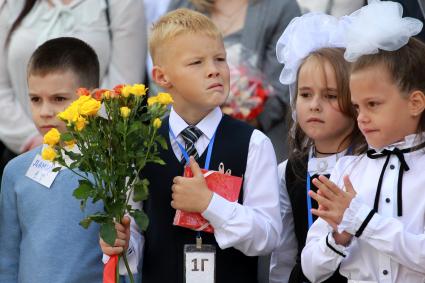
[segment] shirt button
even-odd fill
[[[390,203],[390,198],[387,198],[385,199],[386,203]]]
[[[395,167],[392,163],[390,166],[391,171],[392,170],[396,168]]]
[[[386,275],[388,274],[388,271],[387,270],[383,270],[383,274]]]

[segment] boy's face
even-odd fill
[[[411,112],[411,98],[402,96],[403,94],[392,80],[387,70],[381,66],[373,66],[366,69],[357,71],[351,74],[350,81],[351,99],[358,113],[358,124],[369,145],[375,148],[381,148],[391,144],[402,140],[405,136],[415,133],[418,126],[419,116]]]
[[[199,34],[183,34],[169,41],[166,52],[164,52],[160,62],[160,66],[156,66],[161,70],[162,75],[158,83],[173,95],[175,110],[180,114],[194,111],[202,115],[206,114],[216,107],[224,103],[228,95],[229,89],[229,68],[226,59],[226,54],[222,40],[205,35]]]
[[[56,72],[48,73],[44,76],[36,75],[29,75],[28,82],[29,94],[33,120],[40,133],[44,135],[46,133],[52,128],[56,128],[61,132],[66,132],[66,124],[55,116],[64,110],[77,98],[76,91],[79,86],[79,82],[73,72],[69,71],[64,72]]]

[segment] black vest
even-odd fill
[[[306,180],[308,156],[307,155],[300,159],[288,159],[285,175],[286,186],[291,203],[294,219],[295,232],[298,243],[298,251],[296,263],[290,275],[289,283],[294,283],[311,282],[303,275],[301,264],[301,252],[305,245],[308,230],[307,209],[307,205]],[[331,277],[323,282],[328,283],[343,283],[348,282],[346,278],[339,274],[339,269]],[[311,199],[313,208],[317,208],[318,206],[317,202],[313,199]],[[310,188],[316,192],[317,188],[312,182]],[[315,178],[319,176],[314,175],[310,177],[310,182]],[[318,218],[313,215],[314,222]],[[324,175],[328,177],[330,175]]]
[[[149,199],[143,204],[150,221],[149,226],[145,234],[146,240],[144,250],[142,276],[144,283],[184,283],[184,256],[183,249],[185,244],[195,244],[196,231],[172,225],[175,211],[170,205],[172,180],[176,176],[181,176],[183,172],[183,166],[176,157],[171,147],[169,136],[169,124],[167,116],[158,132],[167,139],[168,149],[160,151],[160,157],[165,161],[166,165],[148,164],[141,174],[149,179]],[[231,169],[233,175],[242,177],[245,173],[250,138],[254,129],[246,124],[224,115],[217,129],[209,170],[217,170],[221,161],[226,169]],[[202,232],[202,239],[204,244],[210,244],[216,246],[216,282],[221,283],[232,282],[257,282],[257,257],[250,257],[233,248],[220,249],[213,234]],[[197,160],[202,168],[205,163],[207,150]],[[243,198],[243,187],[239,199],[239,203]]]

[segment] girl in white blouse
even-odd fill
[[[319,217],[308,232],[307,241],[301,257],[304,274],[313,282],[321,282],[330,276],[339,267],[340,273],[348,278],[348,282],[378,282],[425,283],[425,175],[423,171],[425,164],[425,114],[425,44],[411,37],[421,31],[422,23],[414,18],[401,18],[402,10],[398,3],[374,1],[367,6],[353,14],[346,32],[347,42],[345,58],[354,62],[350,79],[351,98],[358,115],[357,122],[370,147],[368,153],[357,157],[349,156],[340,159],[331,175],[332,182],[322,176],[312,182],[319,188],[318,193],[308,192],[319,204],[318,209],[312,209],[312,213]]]
[[[289,139],[290,153],[288,160],[281,163],[278,168],[280,188],[280,201],[283,228],[281,234],[279,246],[272,252],[269,279],[271,283],[298,283],[309,282],[303,274],[301,266],[301,251],[305,244],[308,229],[315,219],[308,208],[317,207],[317,202],[308,197],[307,193],[310,189],[317,190],[310,181],[319,175],[329,176],[337,160],[347,154],[357,154],[365,149],[365,142],[357,126],[355,111],[351,103],[349,85],[350,64],[343,58],[344,50],[337,39],[343,35],[337,33],[342,22],[335,17],[321,13],[309,13],[295,19],[286,28],[277,45],[277,58],[285,65],[280,78],[282,83],[289,84],[291,89],[292,127]],[[345,283],[346,279],[336,272],[325,283]]]
[[[144,71],[146,51],[146,32],[143,9],[143,1],[138,0],[0,0],[0,137],[1,141],[17,154],[38,145],[38,133],[30,117],[28,94],[26,79],[26,69],[28,60],[33,51],[46,40],[62,36],[72,36],[83,40],[95,49],[100,61],[101,87],[112,87],[117,84],[141,82],[144,78]]]

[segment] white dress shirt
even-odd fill
[[[219,246],[223,249],[230,247],[234,247],[249,256],[254,256],[268,254],[277,246],[281,229],[281,225],[279,209],[279,200],[277,170],[275,154],[270,140],[258,130],[254,130],[250,140],[246,169],[244,176],[244,182],[243,205],[236,202],[231,202],[214,193],[208,208],[202,214],[214,228],[214,235]],[[199,155],[202,155],[220,122],[223,114],[218,106],[196,125],[203,133],[195,145]],[[172,109],[169,117],[170,127],[179,142],[183,145],[183,140],[179,133],[189,125]],[[173,151],[177,158],[181,159],[182,154],[176,142],[170,135],[170,139]],[[130,240],[130,247],[140,251],[140,242],[132,236]],[[219,168],[208,168],[213,171]],[[204,163],[199,165],[203,167]]]
[[[99,58],[101,83],[102,87],[109,88],[121,83],[137,83],[142,81],[144,77],[144,67],[146,55],[146,33],[143,9],[143,2],[139,0],[109,0],[109,8],[111,21],[112,43],[109,34],[105,11],[106,5],[104,0],[73,0],[66,6],[59,0],[51,0],[55,6],[50,7],[47,0],[37,1],[32,9],[13,34],[8,49],[4,48],[5,40],[11,25],[19,13],[24,1],[20,0],[0,0],[0,122],[0,138],[13,151],[18,152],[23,144],[38,132],[31,119],[27,83],[27,63],[34,50],[46,40],[62,36],[70,36],[80,38],[89,44],[96,52]]]
[[[342,188],[344,175],[349,175],[350,179],[357,194],[344,214],[343,219],[338,229],[354,234],[359,230],[363,223],[367,223],[363,232],[359,237],[354,237],[347,247],[336,244],[332,236],[332,229],[323,219],[318,219],[309,230],[306,245],[302,253],[302,264],[305,275],[313,282],[320,282],[328,277],[340,266],[340,273],[350,280],[362,280],[366,282],[421,283],[425,282],[425,175],[422,171],[425,167],[425,159],[424,148],[416,151],[405,153],[404,157],[410,169],[404,172],[402,187],[403,213],[401,217],[397,216],[397,183],[400,164],[399,160],[395,155],[391,155],[383,180],[377,213],[374,214],[368,223],[364,221],[373,208],[378,182],[386,157],[371,159],[364,155],[356,157],[344,157],[340,159],[331,175],[331,180]],[[385,147],[389,150],[409,148],[423,142],[424,138],[418,138],[414,135],[409,135],[401,142]]]
[[[243,205],[236,202],[231,202],[214,193],[208,208],[202,213],[203,217],[208,220],[214,228],[214,235],[219,246],[223,249],[233,247],[250,256],[269,254],[277,246],[281,227],[279,208],[279,200],[276,158],[271,141],[260,131],[254,130],[250,140],[245,174],[244,179]],[[195,146],[199,154],[202,155],[220,122],[222,115],[221,109],[217,107],[195,126],[203,132]],[[179,142],[183,141],[180,135],[181,131],[189,126],[173,109],[170,114],[170,126]],[[181,152],[175,141],[171,138],[173,150],[177,158],[181,158]],[[208,168],[213,171],[219,168]]]
[[[280,184],[279,191],[280,208],[282,223],[282,227],[279,245],[272,253],[271,258],[269,280],[270,283],[287,283],[290,275],[295,265],[298,249],[297,239],[295,234],[294,219],[291,202],[288,194],[285,175],[287,164],[287,159],[285,161],[279,164],[278,168],[279,186]],[[318,174],[322,175],[331,173],[338,159],[345,155],[346,151],[334,155],[318,158],[314,156],[312,150],[310,150],[308,165],[308,171],[311,176]]]

